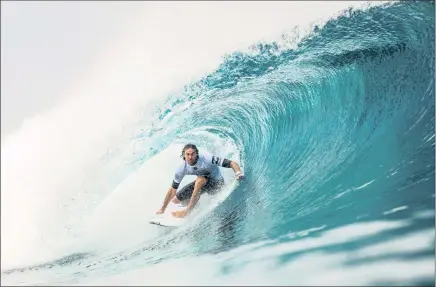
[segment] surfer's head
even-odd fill
[[[186,144],[183,149],[182,151],[182,155],[181,155],[186,162],[190,165],[194,165],[196,162],[198,158],[198,150],[195,144]]]

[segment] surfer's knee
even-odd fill
[[[196,184],[199,184],[204,185],[207,181],[206,177],[202,176],[197,176],[196,180]]]
[[[171,201],[175,204],[178,204],[182,202],[176,197],[178,196],[174,196],[173,200]]]

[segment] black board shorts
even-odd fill
[[[213,195],[218,192],[220,188],[224,186],[224,180],[222,179],[207,179],[207,181],[205,185],[201,188],[200,193],[201,194],[205,193],[206,191],[209,195]],[[182,201],[189,200],[191,197],[194,189],[195,183],[195,181],[192,182],[184,186],[183,188],[176,192],[176,196],[178,200]]]

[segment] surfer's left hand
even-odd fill
[[[185,210],[181,210],[172,212],[172,215],[175,217],[180,218],[184,218],[187,214],[188,213],[186,209]]]
[[[244,174],[243,173],[239,171],[239,173],[238,171],[235,175],[237,180],[241,180],[244,179]]]

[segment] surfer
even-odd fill
[[[176,170],[174,178],[171,186],[167,193],[162,206],[156,213],[163,214],[171,199],[174,204],[185,203],[189,202],[186,209],[172,212],[172,216],[183,218],[191,212],[197,203],[201,195],[205,192],[211,195],[215,195],[224,184],[224,179],[218,167],[233,168],[237,180],[243,179],[244,175],[241,171],[239,165],[234,161],[213,155],[207,152],[202,152],[200,155],[197,147],[193,144],[186,144],[183,149],[181,156],[184,161]],[[185,175],[197,175],[196,180],[188,184],[178,191],[177,190],[182,180]]]

